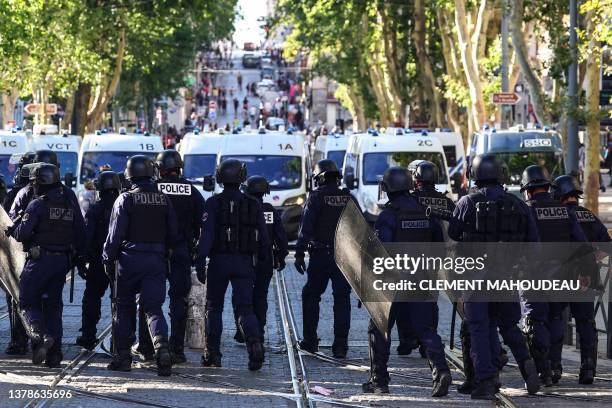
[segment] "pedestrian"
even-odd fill
[[[238,113],[239,101],[240,100],[236,97],[233,98],[234,116],[237,117]]]
[[[62,293],[68,271],[78,264],[80,272],[84,266],[85,234],[83,218],[79,206],[66,195],[66,191],[72,191],[62,186],[58,167],[52,164],[43,163],[35,167],[30,174],[35,198],[28,205],[14,234],[17,241],[22,242],[28,253],[27,260],[19,280],[19,306],[30,330],[29,334],[33,344],[32,363],[37,364],[45,363],[48,367],[55,368],[60,367],[63,356],[61,349],[63,332],[62,327]]]
[[[117,306],[113,342],[116,348],[116,352],[107,368],[114,371],[131,371],[132,358],[130,349],[135,337],[135,327],[136,295],[139,295],[139,304],[145,313],[154,346],[158,375],[168,377],[171,373],[171,358],[168,345],[168,327],[161,308],[165,300],[166,278],[168,271],[168,253],[178,238],[176,215],[172,204],[166,195],[159,192],[153,180],[156,171],[154,162],[145,155],[135,155],[128,160],[124,176],[131,184],[131,188],[120,195],[114,203],[108,235],[104,244],[103,257],[106,272],[110,281],[115,283],[113,290],[113,296]]]
[[[449,222],[448,236],[456,241],[471,242],[538,242],[539,238],[536,224],[527,205],[515,196],[505,192],[503,184],[507,179],[507,165],[493,153],[474,157],[471,167],[471,178],[477,186],[473,193],[463,197],[458,201]],[[499,384],[499,358],[501,351],[497,330],[511,350],[517,362],[529,394],[537,393],[540,385],[534,363],[531,358],[522,333],[517,325],[521,318],[521,310],[519,302],[475,302],[465,301],[463,305],[464,315],[471,341],[470,353],[471,361],[474,367],[474,381],[471,387],[464,389],[465,393],[470,392],[472,399],[494,400]],[[477,223],[476,207],[483,209],[477,217],[490,218],[500,220],[492,226]]]
[[[388,393],[389,374],[387,368],[390,345],[389,334],[395,322],[410,322],[416,338],[424,347],[424,351],[432,369],[433,386],[432,397],[441,397],[448,394],[448,389],[452,381],[450,370],[446,362],[442,341],[437,332],[437,303],[429,301],[417,301],[413,302],[392,302],[387,332],[382,334],[371,319],[368,327],[370,355],[370,380],[363,385],[363,391],[367,393]],[[401,167],[391,167],[386,170],[380,183],[380,189],[386,193],[389,200],[375,223],[375,232],[382,242],[444,242],[444,235],[439,221],[434,218],[428,219],[424,207],[420,204],[418,198],[409,194],[409,190],[412,189],[412,179],[409,171]]]
[[[259,324],[253,310],[253,287],[256,277],[254,266],[266,259],[266,252],[270,245],[262,209],[256,199],[240,192],[239,185],[246,180],[247,166],[238,160],[229,159],[222,162],[217,168],[216,177],[217,182],[223,185],[223,191],[207,200],[202,218],[202,231],[198,247],[196,266],[197,277],[203,284],[207,282],[205,332],[205,344],[202,364],[206,367],[220,367],[222,355],[220,349],[222,329],[222,313],[227,285],[231,282],[233,299],[238,315],[239,327],[246,341],[249,359],[248,368],[253,371],[261,369],[264,358],[264,350],[259,333]],[[209,258],[208,266],[205,262]]]
[[[334,340],[332,346],[332,355],[337,358],[345,358],[348,351],[348,338],[351,317],[350,296],[351,287],[336,264],[334,257],[334,240],[336,227],[343,209],[350,199],[355,202],[348,190],[339,188],[341,174],[335,162],[326,158],[316,164],[313,174],[313,179],[316,189],[310,193],[305,205],[297,239],[295,257],[295,266],[300,275],[307,271],[307,281],[302,291],[303,338],[299,343],[300,349],[312,353],[318,352],[318,341],[317,330],[319,318],[319,305],[321,297],[331,279],[334,302]],[[305,251],[310,253],[310,260],[307,269],[305,262]]]
[[[270,186],[268,182],[264,177],[255,175],[248,178],[244,191],[247,194],[255,198],[263,209],[264,217],[270,242],[270,247],[265,250],[265,259],[258,262],[255,268],[256,275],[253,290],[253,310],[259,324],[259,335],[263,344],[267,318],[268,302],[268,291],[274,268],[279,272],[283,270],[285,266],[285,259],[288,254],[288,242],[281,218],[272,205],[263,201],[264,195],[270,194]],[[234,308],[236,324],[237,329],[234,338],[237,342],[242,343],[245,341],[239,328],[238,319],[237,308]]]
[[[242,88],[242,84],[243,80],[242,76],[240,72],[238,72],[237,77],[238,88]]]
[[[542,384],[547,387],[558,382],[562,375],[561,358],[564,331],[563,322],[563,304],[559,302],[551,302],[541,301],[524,296],[525,330],[530,350],[535,362]],[[575,212],[569,212],[562,203],[554,199],[549,191],[551,184],[550,176],[546,168],[538,165],[531,165],[524,170],[522,176],[521,191],[526,193],[528,204],[536,222],[541,242],[587,242],[587,238],[578,222]],[[555,217],[546,216],[546,212],[541,210],[555,211]]]

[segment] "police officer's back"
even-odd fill
[[[50,164],[41,164],[34,169],[30,175],[37,198],[29,202],[21,221],[14,233],[17,240],[27,244],[29,251],[26,263],[20,278],[20,306],[32,329],[30,336],[36,345],[33,354],[33,363],[38,364],[44,362],[51,367],[58,367],[63,357],[61,351],[62,327],[62,291],[67,273],[84,255],[84,222],[79,207],[70,200],[60,182],[58,168]],[[41,308],[44,296],[44,314]]]
[[[439,179],[439,171],[438,167],[435,163],[425,160],[416,160],[409,164],[408,169],[411,173],[414,185],[414,189],[411,193],[418,199],[420,204],[426,208],[431,207],[439,210],[452,212],[455,207],[454,202],[445,194],[438,192],[435,187]]]
[[[32,152],[28,152],[21,156],[18,165],[17,170],[14,177],[13,183],[13,187],[7,194],[5,198],[2,203],[2,205],[7,214],[9,213],[13,203],[19,191],[29,183],[29,176],[31,168],[32,168],[31,164],[33,161],[35,154]]]
[[[221,366],[220,340],[222,328],[222,315],[225,292],[230,281],[232,285],[233,295],[239,318],[239,325],[246,338],[250,370],[257,370],[261,368],[264,357],[263,345],[259,336],[259,326],[252,307],[252,291],[255,278],[254,264],[265,258],[270,245],[261,206],[257,200],[242,193],[239,188],[240,184],[246,180],[246,165],[238,160],[228,159],[221,163],[217,169],[216,176],[217,182],[223,185],[223,191],[207,200],[202,218],[202,231],[198,247],[198,257],[196,265],[199,280],[203,283],[207,280],[206,321],[205,331],[206,339],[204,354],[202,361],[204,366]],[[207,267],[206,258],[210,259]]]
[[[320,296],[324,293],[328,283],[331,279],[334,298],[334,342],[331,349],[335,357],[345,358],[348,348],[348,335],[350,327],[350,286],[335,263],[333,248],[336,227],[342,212],[349,200],[354,200],[347,189],[339,189],[340,173],[335,161],[324,159],[316,164],[313,174],[313,179],[316,189],[310,193],[305,206],[296,245],[295,264],[297,271],[302,274],[307,271],[307,280],[302,292],[303,322],[303,339],[300,343],[301,348],[310,352],[317,352],[318,346],[317,325],[318,327]],[[304,260],[306,250],[310,255],[310,261],[307,270]]]

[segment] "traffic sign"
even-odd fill
[[[33,103],[29,104],[28,104],[24,107],[24,111],[28,114],[31,115],[40,114],[41,112],[41,104]],[[49,115],[53,115],[57,114],[58,110],[58,105],[54,103],[50,103],[45,105],[46,109],[46,113]]]
[[[513,92],[499,92],[497,93],[493,93],[492,96],[492,100],[494,104],[504,104],[513,105],[517,103],[521,99],[520,96]]]

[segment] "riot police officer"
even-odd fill
[[[159,192],[153,180],[156,172],[154,161],[143,155],[135,155],[128,160],[124,176],[132,185],[131,189],[119,195],[113,206],[107,239],[103,248],[103,258],[106,272],[111,282],[115,282],[115,274],[118,274],[114,296],[117,303],[117,311],[114,343],[117,351],[107,369],[118,371],[131,371],[131,358],[130,347],[134,340],[136,296],[138,293],[140,306],[145,312],[154,346],[158,375],[168,377],[171,373],[171,358],[168,346],[168,327],[162,311],[165,296],[168,252],[177,240],[177,226],[176,217],[172,204],[166,195]]]
[[[270,247],[264,216],[259,202],[254,198],[240,192],[240,184],[246,180],[246,165],[238,160],[229,159],[222,162],[217,168],[216,177],[217,182],[223,185],[223,191],[207,200],[202,218],[201,236],[198,245],[198,257],[196,263],[197,278],[203,283],[207,280],[206,316],[205,323],[205,346],[202,364],[207,367],[221,367],[220,343],[222,331],[222,313],[227,286],[231,281],[233,301],[238,313],[239,326],[246,340],[249,359],[248,368],[253,371],[261,368],[264,358],[264,350],[259,333],[259,324],[253,310],[253,286],[256,279],[254,265],[266,259],[266,253]],[[209,257],[208,268],[205,264]]]
[[[95,184],[99,196],[97,200],[89,206],[85,214],[85,224],[87,241],[87,260],[89,264],[86,275],[82,276],[86,281],[82,304],[82,315],[81,334],[76,340],[76,344],[90,350],[96,346],[96,327],[101,315],[101,299],[109,286],[109,281],[104,269],[102,256],[103,246],[107,236],[113,205],[119,194],[121,187],[121,182],[118,174],[112,171],[104,171],[99,174]]]
[[[9,355],[23,355],[27,353],[28,347],[28,339],[26,331],[20,319],[17,315],[17,309],[12,303],[17,301],[13,299],[7,291],[6,298],[10,322],[11,339],[5,351]],[[19,161],[17,170],[15,174],[13,188],[7,194],[2,204],[4,210],[8,214],[15,198],[18,192],[29,183],[31,163],[35,153],[29,152],[22,155]]]
[[[288,254],[288,243],[285,231],[280,217],[274,208],[270,203],[263,202],[263,196],[270,193],[270,185],[264,177],[255,175],[248,178],[244,188],[244,192],[249,195],[256,198],[263,210],[271,247],[266,250],[266,258],[257,263],[255,270],[256,276],[253,291],[253,310],[257,319],[259,324],[261,341],[263,342],[267,317],[268,303],[268,291],[274,268],[279,272],[283,270],[285,266],[285,259]],[[239,342],[244,342],[241,331],[238,326],[238,316],[234,307],[237,328],[236,335],[233,337]]]
[[[583,192],[576,178],[569,175],[564,175],[556,178],[552,185],[554,198],[566,205],[570,213],[574,213],[589,242],[610,242],[611,239],[605,226],[598,217],[585,207],[579,205],[578,201]],[[597,332],[594,317],[594,302],[571,302],[569,306],[576,323],[576,330],[579,335],[581,359],[579,378],[579,384],[592,384],[596,373],[597,355]],[[595,276],[595,282],[590,283],[594,286],[600,286],[599,276]],[[562,369],[559,363],[558,369]]]
[[[62,290],[66,280],[66,275],[73,266],[75,254],[79,260],[84,257],[84,223],[79,207],[68,198],[61,184],[58,168],[51,164],[41,164],[34,169],[30,176],[36,197],[27,207],[20,223],[15,230],[15,236],[18,241],[26,243],[29,250],[26,263],[19,282],[19,302],[22,313],[31,330],[30,335],[34,344],[34,350],[32,360],[34,364],[40,364],[44,361],[48,367],[59,367],[63,356],[61,352],[62,328]]]
[[[449,224],[448,234],[453,240],[468,242],[538,242],[539,238],[537,228],[528,207],[516,197],[504,191],[503,184],[507,179],[507,168],[505,163],[493,153],[474,157],[470,171],[477,188],[474,192],[461,198],[457,203]],[[476,384],[471,392],[471,398],[493,400],[498,386],[498,375],[500,350],[497,329],[503,337],[505,344],[509,346],[517,362],[529,393],[536,393],[539,389],[539,381],[536,370],[521,332],[517,325],[522,316],[519,302],[494,303],[490,302],[464,302],[464,318],[468,327],[471,341],[470,355],[474,366]],[[477,223],[477,210],[482,219],[489,217],[500,221],[492,225]]]
[[[542,302],[524,298],[525,326],[529,347],[536,364],[542,383],[547,386],[557,383],[561,376],[561,354],[563,339],[563,325],[562,318],[563,304],[559,302]],[[569,212],[563,204],[553,198],[549,191],[551,184],[549,173],[544,167],[537,165],[531,165],[524,170],[522,176],[521,191],[526,193],[528,204],[536,221],[541,241],[546,242],[587,242],[586,238],[576,219],[575,213]],[[554,216],[548,215],[550,211],[554,211]]]
[[[376,234],[382,242],[444,242],[444,237],[441,226],[437,219],[427,219],[425,209],[409,191],[412,187],[412,180],[408,170],[401,167],[391,167],[385,171],[380,187],[388,196],[389,200],[375,223]],[[445,359],[444,348],[440,337],[436,331],[437,303],[428,301],[394,302],[391,307],[388,332],[392,329],[394,323],[401,320],[409,320],[418,340],[423,346],[432,368],[433,386],[432,397],[441,397],[448,394],[448,388],[452,382],[450,371]],[[389,375],[387,369],[390,343],[370,319],[368,331],[371,363],[370,380],[362,386],[365,393],[388,393]]]
[[[313,353],[318,351],[317,329],[319,318],[319,304],[330,279],[332,283],[334,302],[334,341],[332,347],[333,356],[337,358],[345,358],[348,350],[348,335],[350,327],[350,286],[336,264],[334,257],[334,239],[336,227],[342,211],[349,200],[354,200],[348,190],[339,188],[340,172],[334,160],[324,159],[316,164],[313,174],[313,180],[316,188],[310,194],[305,205],[296,245],[295,266],[299,273],[307,272],[307,281],[302,291],[303,325],[303,339],[299,344],[301,349]],[[310,261],[307,270],[304,259],[306,250],[310,255]]]
[[[168,293],[169,297],[170,321],[171,326],[170,337],[170,351],[173,363],[185,363],[184,345],[189,293],[191,289],[191,268],[195,252],[195,246],[200,233],[201,220],[204,209],[204,199],[199,191],[188,180],[181,176],[183,162],[177,150],[166,150],[158,154],[156,160],[160,173],[161,179],[157,181],[158,190],[168,196],[176,213],[178,224],[179,238],[173,249],[170,259],[169,288]]]

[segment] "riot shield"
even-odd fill
[[[4,209],[0,209],[0,280],[5,289],[15,299],[19,299],[19,278],[26,262],[26,257],[21,244],[11,237],[7,237],[4,232],[8,227],[13,225],[13,223]]]
[[[389,317],[392,303],[392,299],[388,299],[381,294],[381,299],[373,299],[370,292],[366,299],[364,292],[369,280],[373,277],[373,273],[362,273],[363,268],[373,264],[373,259],[379,257],[386,258],[390,256],[353,201],[349,201],[343,211],[337,226],[334,241],[336,263],[369,314],[379,331],[388,339],[388,329]]]

